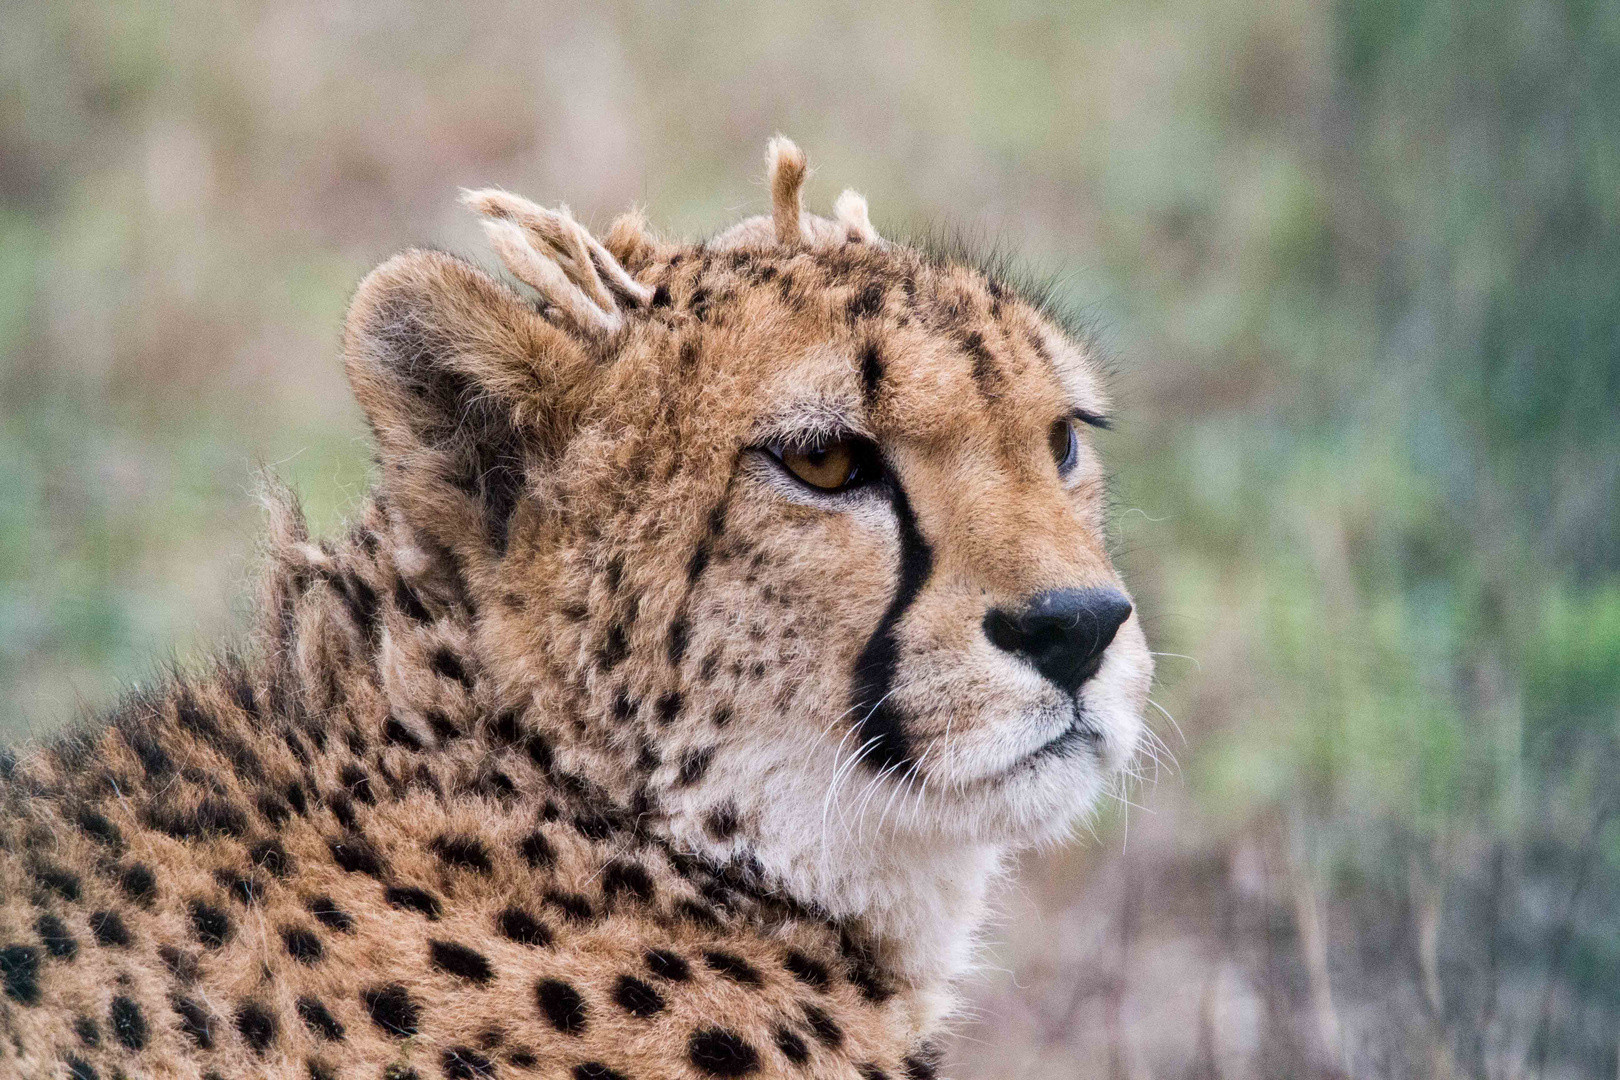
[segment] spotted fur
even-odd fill
[[[18,1077],[355,1080],[710,1077],[925,1078],[994,873],[1009,850],[1062,833],[1134,753],[1150,663],[1134,616],[1073,700],[985,637],[986,611],[1053,588],[1120,587],[1103,547],[1102,472],[1084,438],[1071,475],[1054,471],[1045,433],[1056,416],[1107,414],[1092,359],[1035,304],[973,266],[881,240],[851,192],[828,220],[801,211],[804,156],[784,140],[771,144],[773,212],[699,245],[665,242],[625,217],[599,243],[568,217],[496,191],[469,195],[523,293],[452,256],[414,250],[374,270],[357,292],[344,333],[346,368],[377,439],[381,476],[367,505],[340,539],[312,540],[290,493],[276,491],[252,648],[130,697],[83,730],[0,763],[0,1072]],[[882,450],[884,476],[856,493],[820,496],[785,475],[765,448],[837,431],[867,436]]]

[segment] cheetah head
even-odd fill
[[[378,268],[360,287],[344,332],[347,369],[381,447],[381,495],[419,566],[452,565],[475,599],[479,660],[508,700],[523,701],[556,741],[557,768],[586,779],[681,841],[807,887],[822,904],[872,851],[974,845],[1004,848],[1062,835],[1129,764],[1138,745],[1152,664],[1138,616],[1105,548],[1105,479],[1091,436],[1110,408],[1093,356],[1035,302],[969,264],[882,240],[858,195],[845,193],[830,220],[801,210],[802,154],[783,139],[769,151],[773,211],[698,245],[661,241],[635,215],[618,219],[600,242],[568,216],[496,190],[469,194],[504,265],[527,293],[445,253],[411,251]]]

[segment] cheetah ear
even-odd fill
[[[835,202],[834,215],[838,224],[843,227],[846,240],[870,243],[875,243],[881,240],[870,220],[868,205],[864,197],[851,189],[845,189]]]
[[[372,271],[359,286],[346,319],[342,344],[348,378],[378,441],[383,494],[408,523],[467,560],[497,558],[505,549],[509,525],[531,470],[561,449],[595,370],[598,354],[582,336],[543,317],[510,288],[462,260],[440,252],[415,250],[399,255]]]
[[[779,134],[771,139],[767,145],[766,158],[773,208],[772,214],[775,237],[778,244],[785,246],[800,244],[805,238],[802,203],[802,187],[808,171],[805,153],[788,138]]]
[[[511,273],[534,290],[565,319],[582,332],[612,334],[624,324],[614,292],[635,308],[650,303],[653,290],[635,281],[606,248],[574,220],[566,204],[553,211],[497,188],[463,192],[463,202],[484,217],[483,225],[493,247]]]

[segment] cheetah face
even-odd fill
[[[744,673],[725,689],[736,715],[749,717],[755,762],[780,760],[783,745],[794,749],[777,770],[810,766],[819,812],[868,835],[880,825],[997,840],[1036,840],[1067,826],[1133,758],[1152,665],[1138,617],[1104,546],[1105,480],[1091,433],[1107,423],[1108,404],[1088,355],[1037,309],[974,270],[903,255],[863,252],[847,258],[805,259],[799,269],[826,303],[798,313],[779,295],[754,297],[774,310],[760,324],[803,329],[790,348],[743,331],[746,361],[725,376],[750,387],[723,445],[735,447],[725,525],[689,602],[703,617],[701,654],[744,662]]]
[[[689,843],[760,859],[790,878],[813,839],[824,860],[881,834],[928,843],[1013,844],[1060,835],[1129,764],[1137,748],[1152,665],[1136,610],[1105,549],[1105,475],[1092,441],[1110,411],[1093,356],[1038,304],[965,261],[882,241],[850,192],[831,221],[799,210],[803,158],[778,146],[771,158],[774,210],[701,245],[664,243],[628,217],[599,242],[567,216],[496,191],[470,194],[508,271],[539,294],[539,304],[456,258],[415,251],[382,266],[360,287],[344,336],[349,374],[381,445],[382,490],[402,530],[464,580],[477,599],[480,655],[503,689],[555,718],[557,768],[594,780]]]

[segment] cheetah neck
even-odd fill
[[[456,601],[462,585],[445,577],[437,561],[398,537],[385,553],[423,597],[438,600],[434,610],[445,613],[433,630],[438,639],[458,641],[481,662],[504,671],[506,708],[516,700],[547,740],[549,764],[567,785],[585,785],[638,821],[637,827],[662,839],[678,851],[701,855],[711,864],[742,871],[761,895],[783,898],[856,934],[881,966],[911,988],[916,1024],[926,1030],[954,1008],[953,985],[972,964],[979,930],[987,915],[989,889],[1004,865],[1006,850],[998,845],[945,840],[878,827],[834,840],[821,828],[823,793],[830,778],[817,775],[800,760],[765,761],[753,746],[721,748],[712,770],[735,801],[738,833],[717,842],[703,803],[660,802],[656,811],[636,810],[640,775],[622,747],[604,746],[599,730],[565,722],[569,709],[558,706],[576,696],[566,671],[537,662],[533,651],[521,659],[495,655],[512,636],[473,614],[481,605]],[[395,696],[421,703],[423,692],[405,685]],[[423,710],[396,703],[395,712],[405,721]],[[360,555],[351,549],[339,553],[346,559]]]

